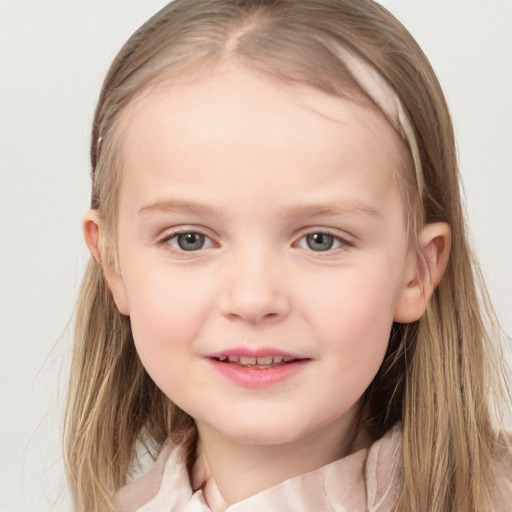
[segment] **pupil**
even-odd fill
[[[315,233],[307,235],[306,240],[307,244],[309,248],[315,251],[326,251],[332,248],[334,243],[334,236],[324,233]]]
[[[185,233],[178,235],[177,241],[180,248],[185,251],[192,251],[196,250],[201,249],[204,243],[205,236],[199,233]]]

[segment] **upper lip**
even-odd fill
[[[252,358],[275,357],[280,356],[293,359],[308,359],[305,357],[300,355],[274,348],[265,348],[265,347],[254,349],[246,347],[239,347],[210,353],[204,355],[205,358],[214,358],[234,356]]]

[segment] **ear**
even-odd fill
[[[102,242],[101,227],[97,210],[90,209],[85,214],[82,225],[84,238],[92,256],[101,267],[108,286],[111,292],[117,307],[121,314],[129,316],[129,309],[126,290],[122,277],[117,264],[112,257],[107,257],[105,248]]]
[[[393,320],[400,323],[410,323],[417,320],[422,316],[435,289],[441,280],[448,263],[451,244],[451,231],[448,223],[440,222],[426,225],[422,230],[419,237],[419,254],[413,247],[410,252],[404,273],[403,283],[398,295]]]

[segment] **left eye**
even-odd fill
[[[317,232],[308,234],[301,238],[298,245],[299,247],[309,249],[318,252],[323,252],[340,247],[345,243],[339,238],[335,236],[328,233],[322,232]]]
[[[168,238],[166,242],[174,248],[184,251],[190,252],[195,251],[211,246],[212,244],[211,240],[203,234],[196,232],[185,232],[176,234]]]

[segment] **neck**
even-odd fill
[[[369,445],[371,441],[368,434],[362,432],[354,436],[354,426],[352,421],[349,425],[329,425],[311,435],[307,435],[297,440],[281,444],[271,445],[243,443],[226,438],[203,424],[198,424],[199,439],[197,459],[193,473],[193,488],[203,487],[205,497],[213,511],[223,510],[228,506],[234,504],[293,477],[310,472]]]

